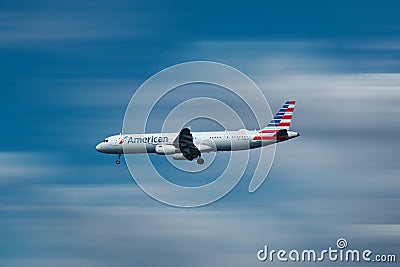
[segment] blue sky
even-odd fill
[[[265,244],[278,248],[325,248],[344,235],[352,248],[369,248],[382,253],[397,253],[400,247],[398,139],[399,133],[400,63],[400,5],[395,1],[294,1],[252,1],[239,4],[207,1],[188,3],[172,2],[96,1],[91,3],[42,1],[14,1],[0,3],[0,59],[1,108],[0,190],[0,266],[111,266],[257,266],[256,252]],[[263,91],[274,113],[286,99],[297,99],[293,128],[303,133],[300,138],[278,145],[274,163],[265,183],[255,194],[248,194],[247,189],[251,177],[246,173],[236,188],[224,198],[209,206],[193,209],[179,209],[163,205],[144,194],[133,181],[125,165],[115,166],[115,157],[97,153],[93,146],[105,137],[120,131],[126,106],[135,90],[148,78],[165,67],[191,60],[209,60],[231,65],[250,76]],[[159,108],[160,114],[173,108],[165,105]]]

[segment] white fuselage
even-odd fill
[[[240,130],[238,131],[226,131],[204,132],[192,132],[193,138],[193,143],[201,152],[232,151],[251,149],[273,144],[282,141],[275,139],[274,132],[262,133],[258,131]],[[123,134],[111,136],[107,138],[96,146],[96,150],[103,153],[114,154],[125,154],[148,153],[169,154],[180,153],[179,148],[172,146],[179,133],[157,133],[153,134]],[[288,138],[290,139],[299,136],[300,133],[288,131]],[[164,151],[160,151],[160,147],[163,147]]]

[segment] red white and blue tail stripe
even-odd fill
[[[296,101],[286,101],[284,105],[282,107],[274,117],[264,129],[278,129],[276,130],[284,129],[289,130],[293,114],[294,108]]]

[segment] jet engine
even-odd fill
[[[160,155],[167,155],[176,153],[177,148],[175,146],[171,145],[157,145],[155,148],[155,152]]]

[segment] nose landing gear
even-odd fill
[[[116,160],[116,164],[118,165],[122,162],[120,160],[121,154],[118,154],[118,159]]]

